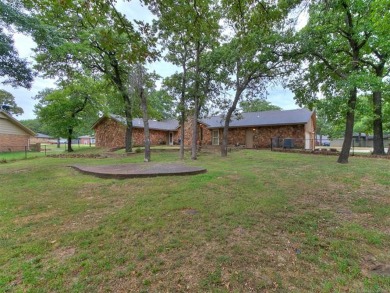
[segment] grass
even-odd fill
[[[373,268],[390,264],[390,209],[388,160],[357,158],[351,158],[348,165],[335,164],[335,157],[244,150],[230,153],[228,158],[222,158],[215,154],[201,154],[196,162],[186,158],[186,164],[203,166],[209,170],[206,174],[184,177],[162,177],[122,180],[102,179],[80,174],[67,166],[74,164],[112,164],[128,162],[142,162],[143,154],[136,154],[126,157],[98,159],[72,158],[41,158],[17,161],[1,165],[0,172],[1,189],[0,198],[0,291],[62,292],[75,291],[113,291],[162,292],[172,291],[251,292],[337,292],[349,290],[353,292],[390,292],[390,278],[388,274],[375,274]],[[152,153],[153,162],[176,162],[178,154],[174,152]]]
[[[31,151],[4,152],[0,152],[0,163],[4,163],[12,161],[35,158],[39,157],[43,157],[47,155],[52,155],[68,153],[65,149],[66,145],[62,144],[59,149],[56,144],[41,144],[41,152]],[[75,144],[77,145],[73,145],[73,149],[79,152],[90,152],[96,149],[93,147],[89,147],[89,145],[79,145]]]

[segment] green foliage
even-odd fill
[[[33,75],[28,63],[26,60],[19,57],[12,38],[12,31],[16,29],[17,30],[25,31],[32,28],[30,22],[30,17],[21,12],[21,8],[14,4],[17,2],[12,3],[8,1],[1,1],[0,5],[0,77],[5,78],[5,80],[1,83],[10,84],[15,87],[20,86],[30,88],[33,79]],[[6,27],[9,30],[5,30]]]
[[[174,102],[171,95],[170,95],[164,90],[154,90],[149,93],[148,99],[148,106],[149,114],[150,118],[157,119],[155,120],[175,119],[175,107]]]
[[[46,130],[44,125],[38,120],[40,119],[28,119],[24,120],[19,120],[19,122],[23,124],[25,126],[32,130],[36,133],[41,133],[46,134],[47,130]]]
[[[16,116],[24,113],[23,109],[20,107],[18,107],[15,101],[15,97],[10,93],[4,90],[0,89],[0,106],[4,104],[5,105],[10,106],[10,109],[8,110],[11,114],[16,115]]]
[[[82,78],[71,83],[61,85],[60,89],[52,90],[45,90],[39,93],[36,98],[39,102],[36,106],[35,112],[40,122],[42,123],[49,134],[54,137],[69,137],[70,134],[72,138],[91,133],[90,126],[98,119],[99,111],[101,108],[101,101],[105,99],[104,90],[104,83],[99,83],[89,78]]]
[[[240,102],[240,106],[243,112],[258,112],[262,111],[279,110],[283,110],[280,107],[272,104],[268,101],[264,99],[256,99],[250,100],[243,101]]]

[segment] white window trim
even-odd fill
[[[218,129],[216,130],[212,130],[212,145],[219,145],[219,131]],[[215,142],[216,139],[216,144]],[[216,134],[218,135],[215,135]]]

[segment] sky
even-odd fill
[[[55,88],[55,81],[51,79],[45,79],[38,76],[35,79],[30,90],[23,88],[16,88],[6,85],[0,85],[1,88],[13,94],[15,98],[17,105],[23,108],[24,114],[15,117],[20,120],[35,118],[34,107],[37,101],[33,99],[39,92],[46,88]],[[279,85],[270,87],[267,91],[268,93],[267,99],[269,102],[286,110],[299,108],[295,103],[292,92]],[[125,2],[123,0],[118,2],[117,6],[118,10],[124,13],[130,19],[135,19],[150,22],[154,17],[147,8],[140,5],[138,1]],[[32,49],[36,46],[33,40],[28,36],[17,33],[13,36],[14,38],[15,46],[19,53],[20,57],[27,58],[33,65],[33,53]],[[177,67],[164,61],[158,61],[148,66],[151,71],[154,71],[162,77],[166,77],[171,75],[177,71]]]

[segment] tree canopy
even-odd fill
[[[3,84],[9,84],[15,87],[22,86],[20,87],[30,88],[33,80],[33,74],[28,62],[26,59],[20,58],[13,41],[12,32],[17,31],[28,33],[36,29],[36,21],[22,12],[20,2],[18,6],[18,1],[1,1],[0,4],[0,77],[4,78]]]
[[[17,105],[15,101],[15,97],[10,93],[4,90],[0,89],[0,107],[1,105],[5,105],[9,106],[9,110],[8,111],[10,114],[17,115],[23,114],[24,112],[22,108],[18,106]]]

